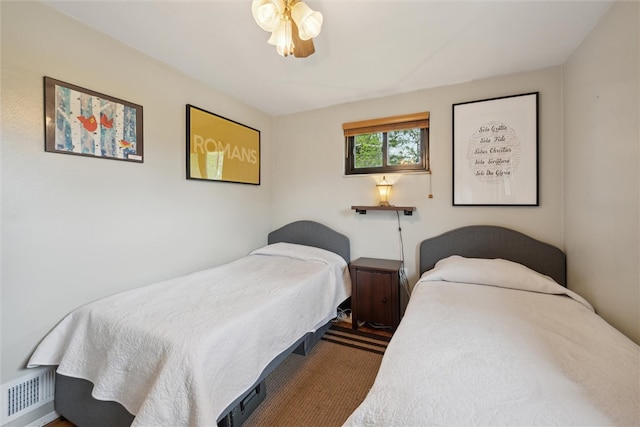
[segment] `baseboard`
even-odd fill
[[[48,424],[57,419],[60,418],[60,414],[59,414],[55,411],[53,411],[27,425],[26,427],[43,427]]]

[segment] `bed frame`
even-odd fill
[[[452,255],[458,255],[471,258],[500,258],[516,262],[526,266],[533,270],[550,277],[563,286],[567,287],[566,272],[566,258],[564,252],[552,245],[532,238],[520,232],[499,226],[481,225],[473,225],[452,230],[435,237],[424,240],[420,245],[420,275],[426,271],[432,269],[437,261]]]
[[[62,416],[79,426],[110,427],[130,426],[135,417],[117,402],[96,400],[90,395],[94,385],[89,381],[56,374],[55,389],[55,409]],[[287,357],[292,353],[306,355],[330,326],[331,321],[312,333],[308,333],[298,339],[295,343],[269,363],[255,383],[244,393],[225,409],[217,421],[219,427],[237,427],[248,417],[264,398],[265,394],[264,379]],[[301,244],[329,250],[342,256],[348,264],[350,260],[350,243],[349,238],[322,224],[312,221],[304,220],[291,223],[269,233],[268,244],[281,242]]]

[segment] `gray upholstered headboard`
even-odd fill
[[[420,274],[433,268],[437,261],[452,255],[458,255],[471,258],[500,258],[520,263],[538,272],[549,276],[562,285],[566,287],[566,256],[558,247],[536,240],[520,232],[499,226],[476,225],[463,227],[446,232],[438,236],[424,240],[420,245]]]
[[[348,237],[322,224],[313,221],[305,220],[301,220],[286,225],[268,234],[268,244],[282,242],[300,244],[316,247],[334,252],[343,257],[348,264],[350,261],[350,242]]]

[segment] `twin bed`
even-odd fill
[[[627,426],[640,425],[640,348],[596,315],[589,303],[566,288],[565,255],[559,249],[509,229],[491,226],[469,226],[423,241],[420,246],[420,279],[414,287],[405,314],[386,351],[375,382],[366,399],[347,421],[346,426],[521,425],[550,425],[573,426],[614,425]]]
[[[495,226],[466,226],[423,241],[420,246],[420,280],[415,284],[404,316],[387,349],[374,384],[366,399],[344,424],[348,426],[503,425],[640,425],[640,348],[596,315],[587,301],[566,288],[566,260],[562,250],[515,231]],[[248,401],[259,395],[263,378],[292,351],[305,353],[325,331],[338,306],[349,294],[349,239],[317,223],[302,220],[269,234],[269,245],[236,262],[174,281],[152,286],[154,294],[170,293],[164,311],[166,319],[157,319],[145,332],[135,331],[135,344],[143,341],[154,350],[136,362],[135,368],[117,359],[134,352],[124,347],[114,350],[131,323],[145,323],[146,305],[133,307],[121,299],[107,299],[106,307],[82,307],[93,329],[111,333],[105,340],[93,338],[92,333],[71,333],[64,323],[75,323],[75,311],[43,341],[29,363],[36,365],[59,364],[56,391],[56,409],[77,425],[211,425],[214,418],[221,425],[241,425],[243,418],[233,419],[236,412],[245,410]],[[197,308],[201,299],[208,309],[196,309],[196,320],[183,320],[172,307],[180,302]],[[248,276],[237,292],[199,285],[202,273],[206,282],[221,283],[222,288],[233,288],[238,278]],[[178,365],[182,373],[163,382],[164,365]],[[103,323],[99,313],[116,308],[116,319]],[[165,341],[168,329],[183,333],[175,342]],[[263,277],[273,277],[277,284],[264,283]],[[306,287],[317,289],[316,295],[300,289]],[[119,378],[104,385],[104,377]],[[83,354],[80,358],[69,357],[69,352]],[[69,351],[72,341],[80,350]],[[192,288],[200,286],[205,288],[197,294]],[[127,294],[141,293],[144,300],[144,288]],[[169,292],[176,286],[185,292]],[[209,311],[220,314],[209,318]]]
[[[347,237],[321,224],[310,221],[297,221],[270,233],[267,246],[257,249],[247,256],[221,266],[105,298],[77,309],[66,317],[40,344],[29,361],[29,366],[57,365],[55,404],[57,412],[78,426],[209,426],[215,421],[222,426],[239,425],[264,396],[263,379],[291,352],[306,354],[335,318],[337,306],[351,294],[348,267],[351,246]]]

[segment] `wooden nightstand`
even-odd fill
[[[369,258],[359,258],[350,263],[350,272],[352,283],[352,298],[351,303],[352,315],[352,329],[358,329],[358,321],[364,321],[389,326],[395,331],[400,321],[400,305],[399,276],[402,263],[396,260]]]

